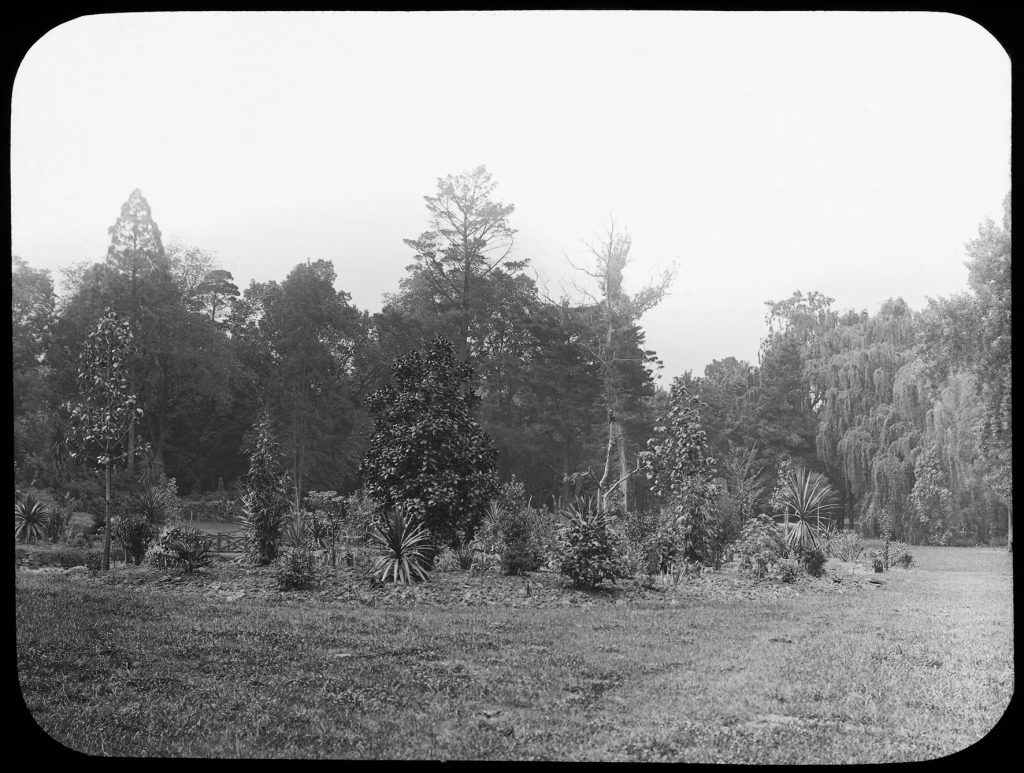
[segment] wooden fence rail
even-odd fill
[[[207,550],[218,553],[236,553],[245,551],[245,536],[243,532],[223,532],[219,533],[202,535]]]

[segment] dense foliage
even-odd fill
[[[453,546],[472,538],[483,516],[487,504],[497,491],[496,449],[473,415],[480,398],[472,388],[474,373],[468,361],[457,359],[452,342],[438,335],[424,352],[414,351],[396,361],[392,369],[393,384],[384,385],[371,396],[367,404],[375,415],[375,428],[359,471],[367,491],[385,511],[402,504],[420,515],[435,544]]]
[[[202,533],[193,528],[168,526],[163,528],[146,553],[147,559],[160,566],[177,565],[189,573],[200,567],[209,565],[212,560]]]
[[[269,416],[265,412],[253,429],[255,434],[250,456],[250,467],[244,481],[244,488],[241,494],[245,516],[244,527],[247,539],[247,554],[250,560],[257,564],[266,565],[272,562],[276,557],[286,516],[289,511],[290,480],[280,461],[279,449]]]
[[[777,523],[769,516],[761,514],[747,521],[743,528],[740,538],[735,545],[735,550],[740,559],[740,569],[751,572],[755,577],[764,577],[771,566],[777,563],[787,555],[784,533]]]
[[[136,449],[133,434],[137,422],[142,415],[142,409],[136,406],[137,399],[130,386],[132,380],[131,371],[136,358],[130,319],[118,317],[116,313],[107,309],[97,325],[88,335],[80,355],[77,373],[78,398],[64,407],[70,415],[71,429],[74,439],[75,455],[86,459],[103,471],[105,478],[104,520],[105,528],[103,568],[109,568],[111,533],[111,480],[115,466],[123,461],[130,472]]]
[[[294,590],[308,588],[315,584],[317,580],[317,569],[311,546],[307,544],[301,544],[296,546],[286,546],[282,547],[275,559],[276,571],[276,577],[279,588],[283,590]]]
[[[502,486],[498,496],[491,504],[478,532],[479,541],[488,550],[501,556],[503,573],[516,574],[534,571],[542,565],[554,546],[556,528],[554,516],[549,510],[532,507],[522,482],[514,478]]]
[[[629,534],[630,561],[667,566],[677,555],[714,565],[755,514],[784,512],[770,482],[786,480],[789,466],[821,472],[837,493],[828,526],[910,543],[971,544],[1012,539],[1012,252],[1009,196],[1000,222],[986,221],[966,249],[968,277],[964,291],[914,310],[898,297],[870,310],[841,310],[817,291],[766,301],[766,330],[755,365],[726,355],[695,374],[677,375],[668,391],[656,387],[657,354],[647,349],[640,319],[667,291],[674,271],[631,293],[623,284],[633,239],[613,222],[590,244],[579,267],[578,297],[547,298],[516,251],[515,207],[497,199],[497,183],[484,167],[440,178],[425,202],[427,223],[419,237],[404,239],[412,260],[376,315],[356,308],[331,260],[302,259],[281,278],[252,282],[242,290],[202,247],[165,242],[153,212],[139,189],[131,192],[109,230],[109,248],[101,260],[67,266],[59,283],[22,257],[12,256],[13,463],[17,490],[46,491],[53,503],[71,501],[102,525],[114,495],[172,479],[190,496],[238,486],[250,493],[250,518],[267,516],[253,556],[271,561],[286,505],[298,511],[311,491],[335,491],[364,503],[343,517],[335,506],[307,505],[317,537],[344,530],[366,535],[372,517],[403,501],[418,510],[433,540],[465,552],[501,482],[517,479],[533,504],[514,512],[546,533],[540,505],[556,510],[579,496],[595,496]],[[253,423],[273,422],[277,447],[273,473],[252,480]],[[62,517],[21,531],[29,539],[60,537],[73,510],[57,505]],[[503,541],[550,553],[550,532],[535,545],[515,537]],[[655,515],[660,523],[640,537],[639,521]]]
[[[651,483],[652,491],[665,499],[672,513],[680,550],[687,560],[710,566],[719,564],[724,540],[717,503],[721,490],[715,479],[715,461],[709,456],[706,434],[702,427],[701,409],[706,405],[696,397],[691,397],[681,382],[676,379],[670,390],[668,412],[654,429],[655,435],[649,442],[649,449],[642,457],[647,476]]]
[[[592,588],[606,581],[613,583],[629,574],[625,558],[625,545],[621,536],[615,529],[611,514],[586,502],[570,507],[562,513],[567,521],[558,534],[557,565],[561,574],[571,579],[577,587]]]

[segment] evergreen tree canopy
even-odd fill
[[[424,352],[414,351],[396,361],[392,368],[393,383],[380,388],[368,400],[369,409],[375,414],[375,428],[359,471],[366,489],[383,511],[405,504],[420,514],[436,544],[455,545],[473,536],[487,505],[497,492],[496,449],[473,415],[480,399],[473,389],[474,371],[466,360],[457,360],[452,342],[437,336]]]

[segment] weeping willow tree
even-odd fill
[[[916,479],[910,499],[912,515],[910,527],[910,540],[916,542],[928,541],[933,544],[949,544],[952,533],[950,528],[953,517],[952,494],[947,485],[947,480],[941,461],[941,455],[934,446],[923,451],[917,460],[914,471]]]
[[[893,534],[897,539],[914,541],[911,535],[909,498],[914,485],[914,466],[921,442],[921,431],[897,409],[890,405],[883,405],[874,410],[866,423],[868,432],[877,440],[876,452],[871,461],[869,486],[861,508],[864,518],[862,530],[878,535],[887,516]]]
[[[936,463],[940,466],[950,493],[952,519],[946,525],[952,533],[965,537],[972,535],[979,541],[988,541],[993,526],[1000,526],[998,498],[986,481],[988,466],[978,448],[978,429],[984,418],[984,405],[976,387],[974,376],[968,372],[957,372],[951,374],[940,387],[925,417],[924,445],[936,453]]]
[[[934,444],[945,471],[964,539],[973,528],[979,539],[988,541],[990,526],[998,536],[1005,532],[1008,549],[1012,550],[1012,297],[1011,202],[1009,193],[1005,199],[1002,227],[988,219],[980,226],[978,238],[966,244],[969,292],[942,299],[931,299],[918,318],[920,356],[926,361],[938,399],[931,409],[928,443]],[[971,385],[979,406],[966,394],[965,385]]]
[[[986,462],[977,445],[985,408],[970,371],[952,372],[937,380],[934,366],[922,353],[913,314],[902,300],[889,300],[875,316],[850,312],[838,316],[836,324],[810,339],[804,371],[811,393],[818,396],[816,451],[844,499],[846,513],[867,534],[878,534],[884,526],[891,529],[894,537],[912,542],[947,542],[953,538],[986,540],[999,509],[986,481]]]
[[[839,519],[842,526],[844,513],[851,520],[868,519],[862,525],[873,531],[884,512],[899,523],[913,484],[913,458],[925,417],[920,408],[924,380],[918,377],[920,368],[913,363],[911,347],[914,341],[913,314],[902,299],[887,301],[876,316],[851,311],[836,317],[836,324],[814,336],[808,343],[804,373],[815,401],[818,426],[815,442],[817,455],[837,487],[845,505]]]

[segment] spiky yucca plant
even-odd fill
[[[430,550],[428,530],[403,505],[391,510],[384,518],[382,523],[376,525],[370,535],[372,540],[377,543],[381,550],[381,554],[370,571],[379,580],[410,584],[415,580],[429,580]]]
[[[49,508],[30,492],[20,496],[16,496],[15,507],[15,538],[25,542],[36,542],[41,541],[45,538],[50,516]]]
[[[307,522],[307,518],[302,511],[294,510],[289,517],[283,519],[281,533],[283,544],[293,547],[301,547],[310,541],[310,533]]]
[[[808,550],[819,546],[822,520],[830,520],[831,514],[839,508],[836,498],[836,493],[826,478],[818,473],[812,474],[804,468],[798,468],[785,478],[781,498],[786,524],[786,539],[790,549],[799,551]],[[798,519],[793,529],[788,528],[790,515]]]

